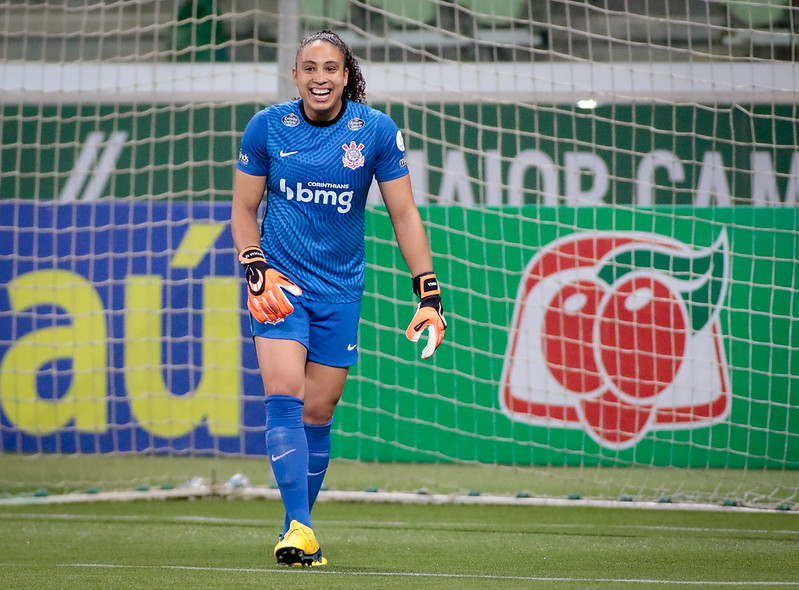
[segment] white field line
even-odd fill
[[[425,578],[473,579],[573,583],[649,584],[707,586],[740,587],[799,587],[799,581],[730,581],[649,579],[627,578],[601,578],[534,576],[511,576],[472,574],[420,572],[342,572],[331,570],[312,569],[305,572],[314,575],[359,576]],[[61,567],[120,569],[150,569],[244,573],[290,573],[296,575],[297,571],[283,567],[269,568],[233,568],[177,565],[138,565],[93,563],[79,564],[62,563],[57,565]]]
[[[196,516],[192,515],[164,516],[134,515],[81,515],[64,513],[58,514],[18,513],[0,513],[0,520],[57,520],[87,522],[97,522],[108,521],[142,523],[174,523],[269,527],[275,525],[276,520],[258,519],[243,519]],[[575,523],[535,523],[530,526],[534,529],[569,529],[601,527],[603,531],[651,531],[728,534],[732,533],[793,535],[799,537],[799,529],[767,529],[696,527],[657,525],[622,525],[606,524],[598,525]],[[367,528],[372,527],[389,527],[404,528],[412,525],[404,521],[350,520],[346,521],[315,519],[316,526]],[[491,531],[495,529],[494,525],[481,522],[470,522],[460,521],[456,523],[450,522],[426,522],[427,526],[431,526],[442,529],[455,528],[461,530],[465,527],[477,530]]]

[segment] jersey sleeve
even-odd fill
[[[405,155],[405,148],[402,134],[395,122],[388,115],[382,114],[379,119],[380,130],[378,134],[380,149],[375,170],[375,179],[379,182],[394,180],[409,173]]]
[[[237,169],[254,176],[267,176],[268,168],[267,143],[267,110],[263,109],[254,115],[245,128],[240,145]]]

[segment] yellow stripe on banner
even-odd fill
[[[174,268],[193,268],[197,266],[205,256],[212,248],[217,239],[224,229],[225,224],[219,223],[197,223],[190,226],[188,231],[184,236],[176,252],[171,265]]]

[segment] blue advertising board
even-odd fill
[[[89,203],[54,204],[0,202],[0,450],[29,452],[191,452],[263,454],[263,390],[249,336],[243,283],[229,228],[229,204],[111,201]]]

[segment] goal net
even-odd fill
[[[677,1],[401,0],[214,0],[100,2],[63,0],[36,2],[2,1],[0,241],[0,492],[18,494],[38,489],[122,488],[188,480],[199,473],[247,469],[265,474],[262,389],[247,324],[245,294],[228,224],[233,170],[242,130],[257,109],[295,96],[290,74],[298,39],[325,26],[339,32],[363,64],[369,104],[390,114],[402,130],[415,195],[431,242],[450,328],[443,346],[426,362],[403,334],[414,308],[409,277],[376,189],[368,199],[366,288],[359,334],[360,362],[353,368],[335,418],[333,455],[342,465],[399,466],[410,485],[453,492],[488,488],[512,474],[507,494],[739,504],[789,508],[799,505],[799,166],[797,8],[788,0]],[[470,484],[452,484],[457,469],[473,469]]]

